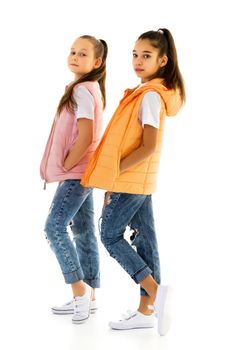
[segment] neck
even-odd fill
[[[76,81],[80,79],[83,75],[81,74],[75,74],[74,79],[74,81]]]

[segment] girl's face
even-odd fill
[[[165,54],[162,58],[158,56],[158,49],[157,49],[151,45],[150,41],[146,39],[142,40],[138,40],[135,45],[133,52],[133,67],[137,75],[137,76],[141,78],[141,82],[144,83],[150,80],[160,68],[166,65],[167,61],[168,60],[166,55]]]
[[[99,57],[100,58],[95,58],[94,46],[93,45],[88,39],[81,38],[77,38],[79,39],[76,39],[72,46],[70,53],[68,57],[68,66],[71,71],[75,74],[75,80],[80,79],[83,75],[88,73],[97,68],[101,65],[102,61],[103,60]]]

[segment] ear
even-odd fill
[[[163,55],[160,59],[159,57],[159,61],[160,67],[164,67],[167,63],[168,61],[168,57],[165,55]]]
[[[102,58],[100,57],[98,58],[96,58],[94,64],[94,68],[99,68],[101,66],[102,62]]]

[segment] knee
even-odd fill
[[[111,257],[112,255],[112,251],[114,250],[114,246],[116,242],[117,243],[119,239],[116,236],[118,235],[114,235],[111,231],[110,229],[106,230],[102,228],[100,232],[100,237],[101,241],[106,249],[110,255]]]
[[[102,227],[100,233],[100,237],[101,241],[107,250],[109,251],[110,247],[112,244],[112,240],[110,236],[109,236],[107,231]]]
[[[50,245],[55,240],[56,232],[56,225],[55,221],[53,217],[49,215],[46,221],[44,229],[45,235],[45,237]]]
[[[52,231],[53,226],[54,228],[54,224],[53,220],[50,215],[49,215],[46,220],[44,230],[46,233],[50,233],[48,232]]]
[[[82,236],[86,238],[89,237],[95,236],[95,225],[91,221],[75,220],[73,218],[69,224],[71,230],[74,238],[77,238]]]
[[[106,247],[107,243],[107,239],[105,233],[105,232],[102,228],[100,232],[100,237],[101,241],[106,248],[108,247]]]

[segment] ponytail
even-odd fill
[[[106,70],[106,62],[108,51],[108,47],[106,42],[102,39],[98,40],[102,43],[104,50],[102,60],[102,66],[101,64],[102,69],[102,73],[98,81],[100,86],[101,91],[103,100],[103,106],[105,109],[106,105]]]

